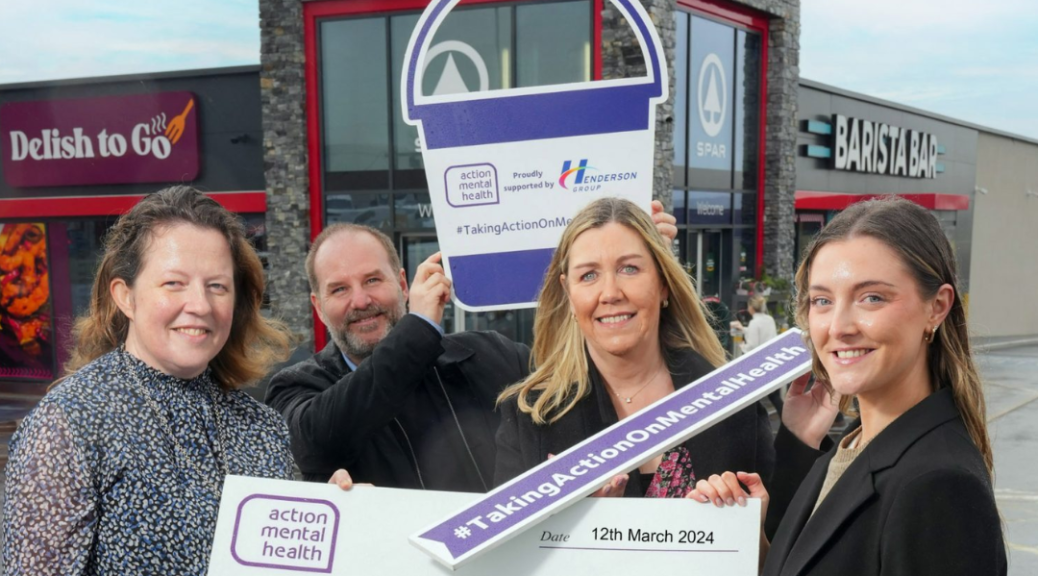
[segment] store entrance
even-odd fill
[[[700,296],[722,296],[722,278],[724,278],[725,264],[722,253],[723,239],[723,233],[719,230],[699,230],[691,232],[690,238],[693,249],[689,255],[689,261],[693,264],[691,272],[696,284],[697,291]]]

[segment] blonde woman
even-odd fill
[[[629,201],[606,197],[590,204],[567,226],[550,266],[539,298],[532,354],[538,370],[500,395],[502,422],[497,435],[498,451],[495,482],[502,483],[708,373],[725,361],[725,356],[691,282],[646,213]],[[757,404],[729,418],[682,445],[645,463],[626,478],[619,477],[598,492],[603,495],[682,497],[697,479],[732,468],[752,470],[768,476],[774,464],[771,432],[764,409]]]

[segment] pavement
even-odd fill
[[[1038,339],[1019,340],[1007,339],[1001,341],[987,342],[977,348],[977,364],[985,383],[989,429],[995,457],[995,497],[1003,519],[1010,559],[1009,576],[1038,576]],[[7,443],[14,428],[12,422],[3,422],[4,408],[0,408],[0,467],[6,467]],[[0,471],[0,505],[3,497],[4,474]],[[25,412],[24,404],[9,408],[16,412]],[[10,401],[4,398],[0,405]]]
[[[995,461],[995,497],[1005,525],[1010,556],[1009,575],[1030,576],[1038,574],[1038,343],[1014,347],[990,349],[977,355],[978,367],[985,382],[989,430],[992,441]]]

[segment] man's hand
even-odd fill
[[[419,266],[412,281],[409,296],[409,312],[420,314],[437,324],[441,322],[445,305],[449,301],[451,282],[446,277],[441,262],[442,254],[438,252],[432,255]]]
[[[328,484],[336,485],[342,490],[347,491],[356,486],[374,486],[369,483],[354,483],[348,472],[344,469],[339,468],[335,471],[330,479],[329,478]]]
[[[332,476],[327,483],[336,485],[343,490],[348,490],[352,488],[354,484],[350,475],[345,469],[339,469],[334,472]]]
[[[651,217],[661,235],[672,243],[677,236],[676,219],[674,215],[664,212],[664,208],[661,202],[657,200],[653,200],[651,204]]]

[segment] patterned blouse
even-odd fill
[[[50,392],[23,422],[11,441],[4,507],[4,563],[6,575],[125,575],[134,574],[203,575],[206,571],[216,524],[224,467],[231,474],[292,479],[293,467],[286,426],[278,414],[241,391],[221,392],[207,371],[193,380],[182,380],[156,371],[122,350],[102,356],[75,373]],[[145,401],[144,389],[153,401]]]

